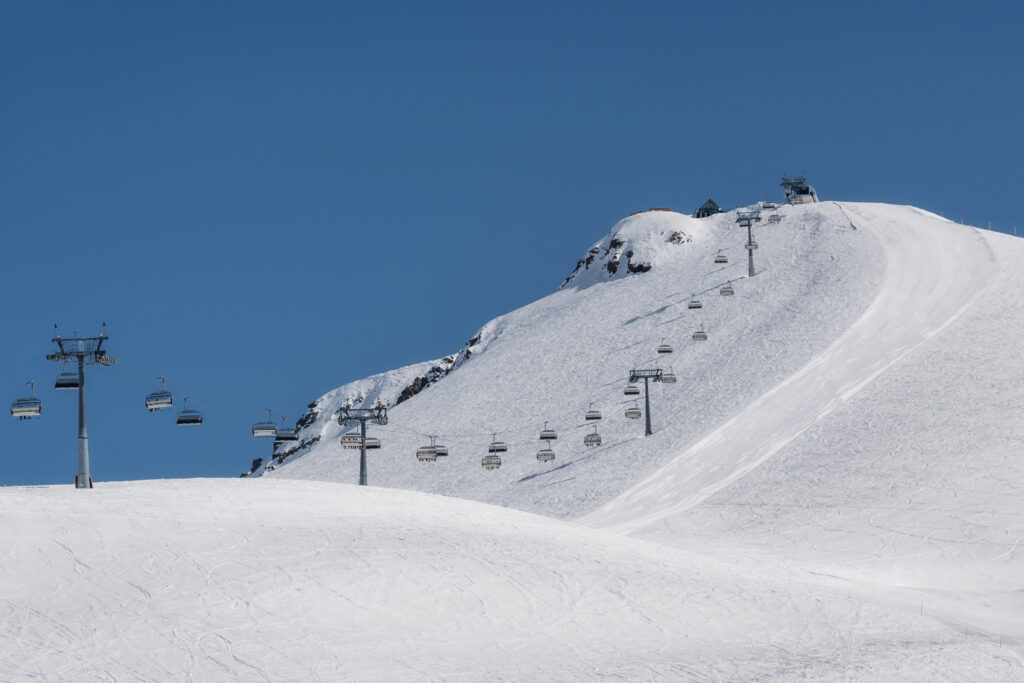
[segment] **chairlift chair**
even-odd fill
[[[723,254],[720,249],[714,258],[714,264],[724,264],[728,263],[728,259],[727,255]]]
[[[708,337],[706,332],[704,330],[702,325],[699,330],[693,333],[692,338],[695,341],[706,341]]]
[[[546,446],[539,450],[536,455],[537,460],[541,462],[547,462],[555,459],[555,454],[553,450]]]
[[[282,426],[276,430],[275,442],[291,442],[298,441],[298,436],[297,432],[294,428],[286,427],[287,415],[282,415]]]
[[[661,382],[664,383],[672,384],[676,383],[676,377],[671,368],[667,371],[662,373],[660,379]]]
[[[661,344],[657,348],[657,352],[659,355],[664,354],[672,354],[673,350],[672,346],[667,343],[663,340]]]
[[[381,442],[378,438],[374,437],[367,437],[365,440],[364,448],[368,450],[381,449]]]
[[[626,408],[624,415],[628,419],[640,419],[642,416],[642,412],[640,408],[635,404],[633,406]]]
[[[25,383],[31,386],[31,396],[18,399],[11,403],[10,414],[20,420],[28,420],[41,414],[41,400],[34,396],[34,381],[30,381]]]
[[[641,394],[640,390],[638,386],[634,384],[628,384],[624,391],[624,395],[629,396],[636,396]]]
[[[501,457],[492,453],[483,457],[481,461],[481,466],[486,470],[495,470],[501,467]]]
[[[176,422],[177,426],[198,426],[203,424],[203,417],[200,411],[187,408],[187,403],[190,397],[186,396],[183,400],[183,410],[179,412]]]
[[[591,408],[586,412],[585,417],[585,422],[594,422],[602,420],[602,415],[600,411],[593,409],[592,405],[591,403]]]
[[[588,447],[592,447],[601,445],[602,441],[601,436],[595,431],[588,434],[584,437],[584,444]]]
[[[358,449],[362,447],[362,439],[359,432],[352,431],[343,435],[340,442],[343,448]]]
[[[449,450],[445,445],[441,445],[434,446],[435,455],[438,457],[445,457],[449,455]]]
[[[268,416],[267,420],[255,423],[252,428],[252,435],[255,437],[277,437],[277,430],[275,425],[272,420],[272,410],[267,407]]]
[[[496,434],[492,437],[492,441],[488,447],[488,453],[493,454],[506,453],[508,449],[507,445],[503,442],[496,440]]]
[[[80,388],[80,383],[78,373],[73,371],[63,371],[57,376],[55,383],[54,388],[58,390],[76,390]]]
[[[747,242],[745,245],[745,249],[750,250],[754,250],[758,249],[758,244],[754,241],[750,241],[752,242]]]
[[[691,295],[691,300],[688,302],[687,307],[689,309],[702,309],[702,304],[700,300],[695,298],[695,295]]]
[[[145,398],[145,404],[150,413],[157,412],[173,406],[173,397],[172,393],[166,390],[166,380],[162,377],[158,377],[162,386],[161,390],[149,393]]]
[[[437,458],[436,449],[432,446],[422,446],[416,450],[416,458],[421,462],[434,462]]]
[[[540,433],[540,440],[549,442],[558,439],[556,430],[548,428],[546,421],[544,427]]]
[[[728,282],[719,290],[720,296],[734,296],[734,290],[730,282]]]

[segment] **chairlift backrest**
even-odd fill
[[[482,467],[487,470],[495,470],[501,467],[501,459],[498,455],[490,454],[483,457],[481,461]]]

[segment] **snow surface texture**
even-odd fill
[[[829,202],[781,209],[782,223],[756,226],[758,276],[746,279],[745,238],[729,213],[701,220],[666,212],[642,213],[619,222],[553,295],[488,323],[458,355],[347,384],[318,400],[300,432],[304,447],[249,480],[106,483],[89,492],[60,487],[0,489],[0,679],[553,680],[1024,680],[1024,485],[1022,401],[1024,397],[1024,241],[963,227],[912,207]],[[354,483],[359,452],[340,449],[334,413],[344,402],[394,400],[417,378],[426,376],[428,386],[390,411],[390,423],[369,428],[384,444],[368,463],[371,488],[298,479]],[[627,371],[671,364],[680,382],[651,387],[655,435],[622,416]],[[510,446],[500,470],[485,473],[479,465],[493,432]],[[583,414],[592,402],[601,412],[602,447],[585,448]],[[434,463],[417,463],[414,451],[436,433],[452,454]],[[543,422],[560,431],[552,464],[534,459]],[[737,296],[720,297],[717,288],[731,279]],[[660,359],[654,349],[664,339],[676,349]],[[395,489],[419,489],[503,506]],[[699,311],[686,308],[692,292],[704,303]],[[713,265],[717,250],[726,249],[729,264]],[[702,324],[709,341],[689,339]]]
[[[193,480],[106,483],[87,493],[67,486],[5,489],[0,499],[0,575],[0,678],[6,681],[35,680],[360,681],[441,680],[718,680],[860,678],[866,680],[1009,680],[1016,675],[1011,652],[990,639],[963,634],[913,610],[886,610],[856,597],[792,582],[780,573],[732,567],[695,554],[513,510],[414,492],[266,478],[262,480]]]

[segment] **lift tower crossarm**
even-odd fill
[[[58,333],[51,341],[58,346],[57,353],[47,354],[46,360],[64,363],[74,362],[78,365],[78,462],[75,483],[76,488],[93,488],[90,470],[86,416],[85,391],[85,365],[94,364],[110,367],[117,363],[102,347],[108,338],[103,331],[97,337],[63,337]]]

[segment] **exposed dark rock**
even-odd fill
[[[255,472],[262,464],[262,458],[255,458],[252,462],[250,473]]]
[[[617,272],[618,266],[618,262],[616,258],[607,262],[606,267],[609,273],[613,275]]]

